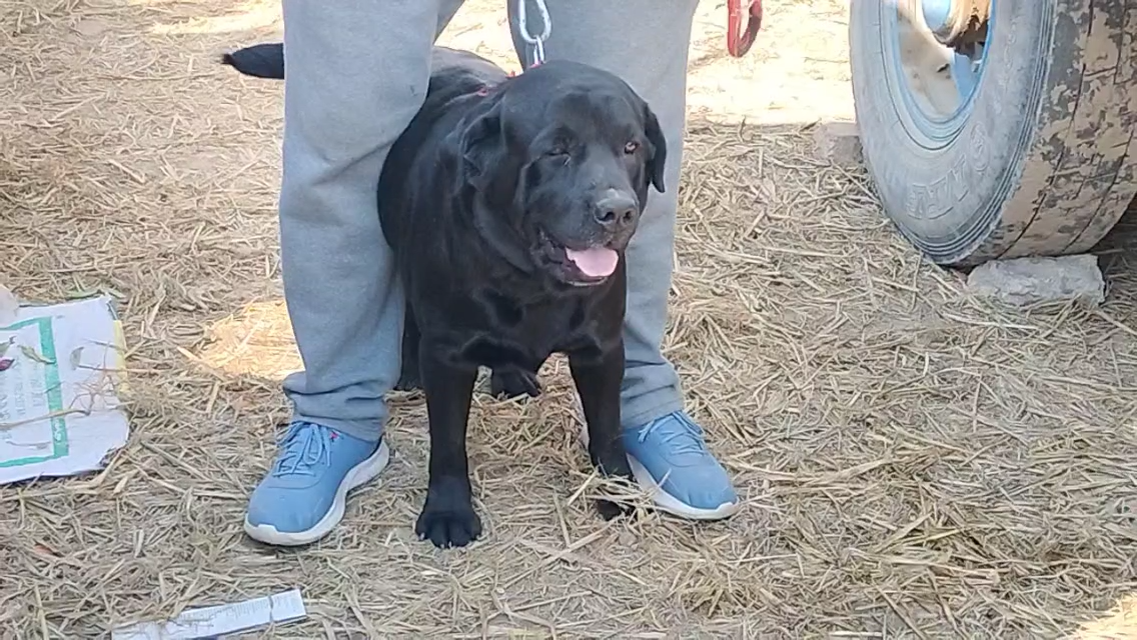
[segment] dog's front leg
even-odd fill
[[[569,356],[571,372],[579,395],[585,416],[589,437],[588,447],[591,460],[603,476],[631,480],[632,473],[621,437],[620,394],[625,365],[623,341],[618,341],[601,353],[570,352]],[[600,500],[596,506],[606,520],[628,512],[628,508],[608,500]]]
[[[456,365],[445,361],[436,348],[424,337],[419,346],[419,366],[428,409],[430,444],[428,491],[424,507],[414,528],[421,539],[429,539],[438,548],[466,546],[481,534],[482,524],[473,507],[466,446],[467,422],[477,368]]]

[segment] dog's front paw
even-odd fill
[[[432,499],[428,498],[427,502],[416,523],[415,530],[421,540],[429,539],[437,548],[464,547],[476,539],[482,534],[482,524],[471,503],[447,499]]]
[[[613,492],[608,494],[614,498],[629,497],[635,489],[636,483],[627,460],[626,454],[621,450],[618,454],[613,456],[612,464],[598,464],[597,468],[610,483],[609,489]],[[610,520],[617,517],[631,515],[635,509],[630,503],[623,500],[609,499],[596,499],[596,506],[597,510],[604,520]]]

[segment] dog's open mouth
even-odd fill
[[[584,286],[599,284],[605,281],[615,272],[619,262],[619,254],[615,249],[601,245],[580,249],[572,249],[542,234],[542,246],[539,252],[560,280],[569,284]]]
[[[611,275],[616,269],[619,258],[616,251],[607,247],[594,247],[582,250],[565,249],[566,258],[584,275],[590,278],[605,278]]]

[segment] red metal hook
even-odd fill
[[[752,0],[748,12],[744,14],[742,8],[742,0],[727,0],[728,15],[727,36],[727,48],[730,55],[737,58],[745,55],[754,43],[757,34],[761,27],[762,17],[762,5],[761,0]],[[748,21],[743,31],[743,16],[748,16]]]

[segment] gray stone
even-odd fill
[[[102,34],[110,28],[108,23],[97,18],[79,20],[71,27],[79,34],[86,37],[94,37]]]
[[[862,149],[857,125],[852,122],[827,122],[816,127],[813,134],[816,150],[820,157],[837,165],[849,168],[860,166],[863,160]]]
[[[974,293],[982,297],[993,298],[1012,305],[1023,306],[1041,303],[1075,301],[1092,306],[1100,305],[1104,300],[1104,280],[1098,265],[1097,257],[1093,255],[1062,256],[1064,257],[1025,258],[989,261],[973,269],[968,278],[968,287]]]

